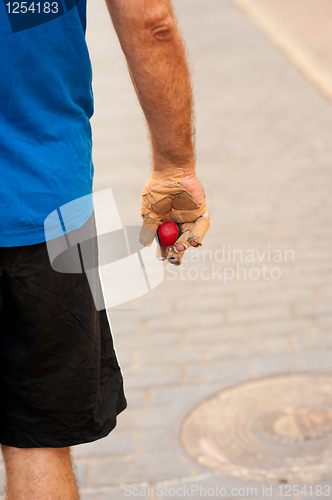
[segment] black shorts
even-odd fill
[[[52,270],[45,242],[37,245],[0,249],[0,443],[19,448],[52,447],[64,447],[93,441],[106,436],[116,426],[116,416],[127,407],[123,389],[123,379],[113,346],[112,337],[106,311],[97,311],[85,273],[69,274]]]

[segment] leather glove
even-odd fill
[[[172,167],[167,169],[159,171],[153,171],[148,180],[142,192],[142,200],[141,215],[143,219],[143,225],[140,234],[140,243],[146,246],[150,246],[161,223],[166,220],[170,220],[176,222],[180,228],[180,236],[172,247],[165,248],[161,247],[161,257],[176,265],[180,265],[184,252],[178,252],[175,247],[181,242],[185,249],[189,247],[191,241],[195,241],[198,247],[202,245],[202,240],[210,224],[210,220],[206,217],[207,209],[205,198],[203,203],[199,204],[187,189],[181,184],[181,180],[185,173],[183,169],[178,167]]]

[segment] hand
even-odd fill
[[[188,246],[201,246],[203,238],[210,224],[210,218],[206,205],[204,191],[194,172],[186,173],[182,168],[172,167],[161,171],[153,171],[142,193],[142,207],[141,214],[143,218],[143,226],[140,235],[140,242],[145,245],[150,245],[160,224],[166,220],[171,220],[179,224],[181,233],[174,246],[169,249],[161,248],[162,256],[175,265],[180,265],[183,253]]]

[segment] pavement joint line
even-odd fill
[[[262,12],[259,7],[255,6],[251,0],[233,0],[233,3],[246,14],[251,21],[266,35],[274,45],[282,51],[289,59],[304,75],[328,100],[332,102],[332,79],[328,72],[317,63],[314,58],[293,39],[293,37],[287,34],[267,15]]]

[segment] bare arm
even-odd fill
[[[192,108],[192,95],[190,79],[185,52],[180,33],[175,22],[171,4],[169,0],[106,0],[112,21],[128,64],[130,74],[139,100],[147,121],[151,137],[154,170],[161,170],[174,166],[182,167],[189,176],[194,175],[195,159],[193,141]]]
[[[195,174],[195,157],[193,141],[193,103],[190,77],[181,35],[176,25],[170,0],[106,0],[112,21],[127,61],[130,75],[150,131],[154,172],[180,166],[184,172],[181,183],[201,206],[205,206],[205,196],[202,187]],[[183,252],[188,245],[197,246],[206,232],[209,222],[201,223],[202,218],[209,221],[209,213],[207,209],[193,226],[194,230],[185,232],[186,246],[180,242],[175,247],[178,252]],[[148,215],[142,224],[149,226],[160,223]],[[188,215],[188,221],[196,221],[196,217]],[[198,227],[205,227],[197,233]]]

